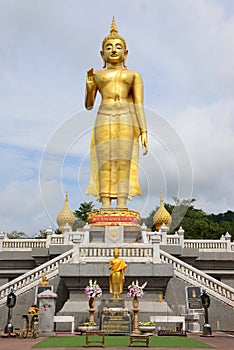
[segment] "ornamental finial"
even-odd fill
[[[160,192],[160,205],[163,205],[164,204],[164,200],[162,194],[162,192]]]
[[[118,29],[117,26],[114,16],[113,17],[111,25],[110,32],[111,33],[118,33]]]

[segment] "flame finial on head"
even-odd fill
[[[117,26],[114,16],[113,17],[111,25],[110,32],[111,33],[118,33],[118,29]]]

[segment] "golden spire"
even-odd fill
[[[113,32],[118,33],[118,31],[117,24],[116,24],[114,16],[113,17],[112,22],[110,30],[110,33],[115,33]]]
[[[171,216],[167,210],[165,209],[164,205],[164,201],[161,193],[160,196],[160,206],[158,210],[156,212],[153,219],[156,230],[159,231],[162,225],[165,224],[168,228],[169,231],[170,227],[172,220]]]
[[[72,228],[73,225],[76,220],[76,219],[73,213],[68,204],[68,192],[66,192],[65,203],[63,208],[59,213],[57,217],[57,223],[61,232],[63,232],[64,226],[67,224]]]
[[[160,195],[160,206],[163,205],[164,205],[164,200],[161,192]]]

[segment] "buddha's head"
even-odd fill
[[[103,69],[104,67],[105,69],[107,61],[109,63],[123,63],[124,68],[126,68],[126,59],[128,52],[126,46],[126,42],[124,38],[118,34],[118,31],[116,23],[114,18],[113,18],[110,30],[110,34],[104,38],[103,42],[102,43],[102,51],[100,52],[104,62],[104,64]],[[114,50],[114,55],[113,53]]]
[[[119,250],[117,246],[114,250],[114,256],[115,258],[119,257]]]

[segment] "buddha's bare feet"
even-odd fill
[[[117,200],[117,206],[115,206],[119,209],[125,209],[127,208],[126,203],[127,198],[125,197],[119,197]]]
[[[109,197],[103,197],[101,198],[102,204],[101,210],[102,209],[110,209],[111,207],[111,201]]]

